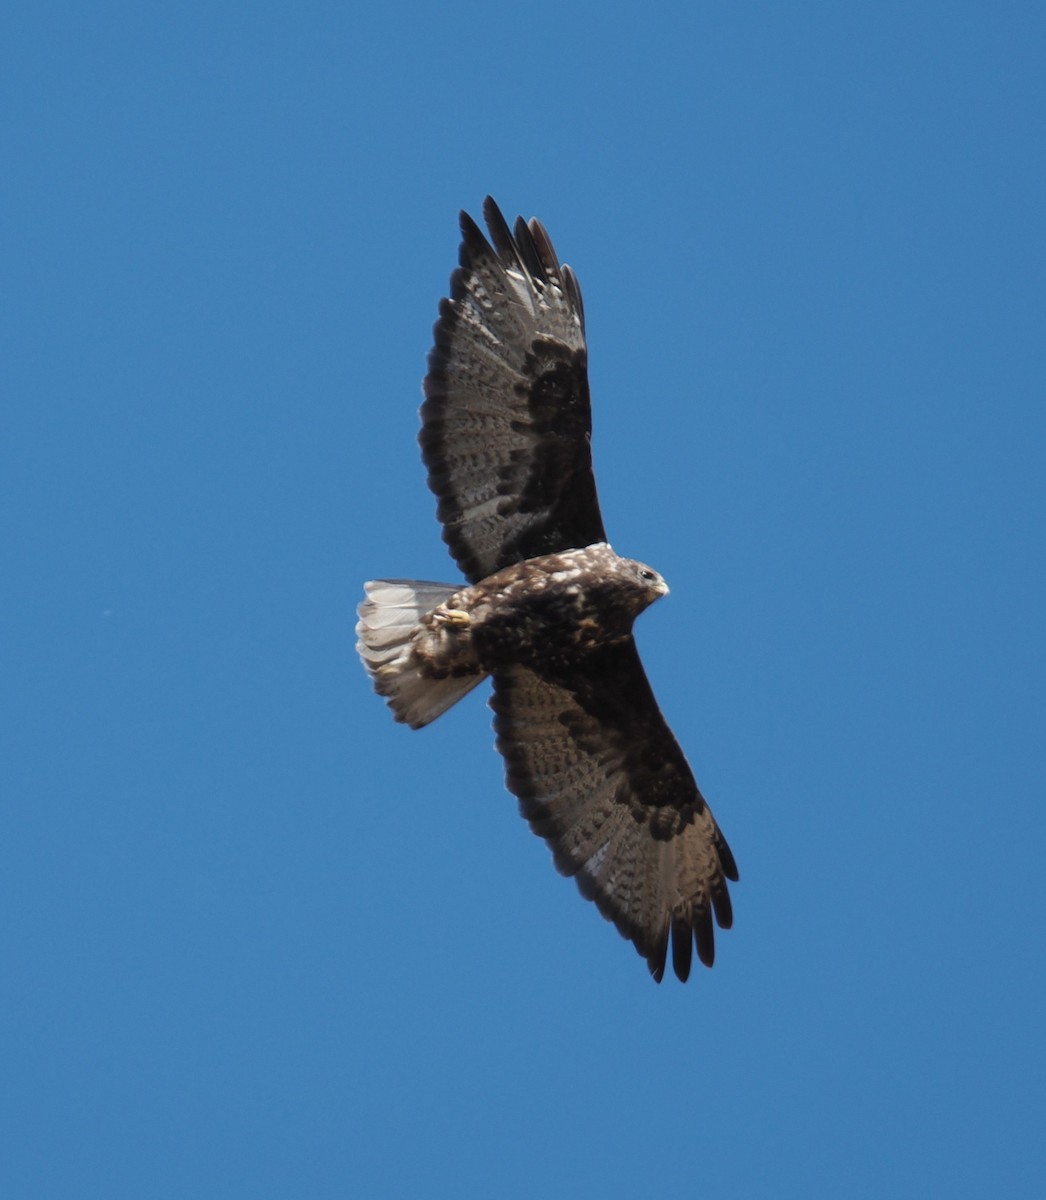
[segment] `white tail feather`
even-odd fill
[[[421,617],[459,591],[461,586],[413,580],[376,580],[365,583],[366,598],[358,607],[357,650],[377,692],[385,697],[397,721],[419,728],[434,720],[480,683],[485,676],[474,674],[435,679],[422,674],[412,656],[413,636]]]

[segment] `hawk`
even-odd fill
[[[518,218],[512,230],[490,196],[483,208],[490,241],[466,213],[459,215],[463,239],[448,298],[441,300],[424,388],[419,440],[445,541],[468,583],[463,585],[404,580],[371,580],[359,608],[358,651],[378,693],[385,697],[396,719],[415,728],[427,725],[489,676],[496,742],[505,761],[507,782],[532,830],[548,843],[555,863],[637,949],[657,982],[664,974],[670,941],[674,973],[687,980],[694,950],[707,967],[714,959],[713,918],[725,930],[733,921],[727,881],[739,879],[734,858],[652,693],[631,633],[636,616],[669,590],[658,572],[617,554],[606,541],[591,464],[591,422],[583,305],[577,277],[560,263],[542,224]]]

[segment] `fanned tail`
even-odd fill
[[[358,607],[357,650],[377,692],[386,698],[396,720],[417,728],[429,724],[481,682],[485,674],[470,674],[435,678],[422,673],[413,651],[414,636],[421,618],[459,590],[462,586],[413,580],[376,580],[365,583],[366,598]]]

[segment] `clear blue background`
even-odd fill
[[[1046,8],[1040,3],[435,4],[13,3],[0,19],[3,100],[2,833],[0,840],[1,1191],[5,1197],[838,1196],[1042,1196],[1044,1161],[1044,888],[1046,304]],[[639,623],[639,642],[659,697],[734,848],[743,874],[715,970],[655,987],[635,952],[556,874],[504,791],[482,694],[416,735],[394,724],[355,661],[353,628],[362,579],[381,574],[453,579],[413,439],[429,332],[457,253],[456,213],[490,191],[509,213],[538,214],[586,290],[600,492],[614,545],[660,568],[674,590]]]

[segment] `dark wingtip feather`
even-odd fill
[[[686,982],[691,971],[693,941],[690,923],[683,914],[673,914],[671,925],[673,968],[678,979],[682,982]]]
[[[640,955],[646,958],[648,968],[653,979],[658,983],[662,982],[664,976],[667,957],[669,938],[669,924],[666,919],[663,927],[653,941],[649,941],[638,929],[628,934]]]
[[[517,259],[516,250],[508,224],[499,207],[491,197],[487,196],[483,203],[483,216],[488,229],[493,247],[503,259],[507,257],[513,261]]]
[[[560,265],[558,257],[546,229],[537,218],[532,218],[527,226],[532,242],[548,277],[558,277],[560,273]]]
[[[507,227],[505,220],[497,203],[491,195],[487,194],[483,199],[482,208],[484,219],[489,227],[492,222],[499,222]]]
[[[564,265],[561,270],[561,278],[569,301],[577,313],[583,333],[585,330],[585,321],[583,300],[579,282],[572,268],[568,265]]]
[[[724,882],[720,879],[712,889],[712,900],[716,921],[722,929],[731,929],[733,921],[732,903],[729,892]]]
[[[717,827],[716,832],[716,848],[722,869],[726,878],[734,882],[739,882],[738,869],[732,852],[725,838]]]
[[[525,268],[534,280],[544,284],[549,283],[549,277],[534,241],[530,228],[522,217],[517,217],[514,228],[515,240],[521,260]]]
[[[493,253],[490,245],[481,229],[467,211],[461,210],[459,214],[459,224],[462,236],[462,241],[459,253],[459,265],[466,270],[470,268],[476,259]]]
[[[699,959],[707,967],[713,967],[715,955],[714,930],[710,909],[704,906],[694,912],[693,917],[693,930]]]

